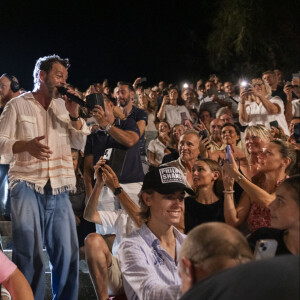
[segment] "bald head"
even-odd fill
[[[211,275],[218,271],[233,267],[252,258],[252,254],[247,241],[243,235],[236,229],[224,223],[210,222],[198,226],[189,232],[181,247],[180,254],[180,261],[183,266],[180,272],[182,279],[182,289],[184,293],[191,287],[190,283],[202,280],[206,277]]]

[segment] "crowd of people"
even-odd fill
[[[98,299],[124,295],[129,299],[195,299],[201,295],[206,299],[235,299],[298,299],[300,225],[299,214],[300,90],[300,72],[293,74],[291,82],[285,81],[280,70],[267,71],[252,80],[233,83],[212,75],[205,81],[181,85],[162,82],[150,87],[145,78],[138,78],[132,83],[120,80],[114,88],[107,82],[92,84],[84,93],[67,83],[69,61],[55,55],[39,58],[34,69],[34,88],[32,92],[23,91],[16,76],[5,73],[0,77],[0,181],[1,219],[12,220],[13,240],[13,263],[0,254],[0,281],[16,299],[28,299],[17,295],[17,285],[24,285],[30,299],[45,299],[45,268],[42,251],[45,246],[51,263],[53,299],[78,299],[79,269],[89,273]],[[249,283],[236,288],[237,279],[256,270],[278,283],[261,285],[258,291],[254,291],[256,277],[249,276]],[[259,255],[276,256],[270,260],[254,261]],[[270,239],[276,244],[275,251],[267,247]],[[17,275],[21,283],[9,284]],[[66,87],[66,93],[59,92],[58,87]]]

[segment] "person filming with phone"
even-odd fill
[[[280,126],[286,135],[290,135],[284,112],[284,103],[278,96],[271,97],[272,92],[271,88],[268,83],[264,82],[259,78],[252,79],[252,84],[248,85],[246,82],[242,82],[241,87],[240,99],[239,108],[239,122],[244,126],[249,126],[259,124],[265,125],[270,130],[272,125],[269,124],[273,121],[277,121],[279,126]]]

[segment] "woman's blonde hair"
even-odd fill
[[[245,145],[245,140],[248,135],[252,136],[256,136],[260,138],[265,142],[267,143],[271,141],[272,137],[271,133],[264,125],[260,124],[255,124],[257,125],[248,126],[245,130],[243,140],[243,145],[245,154],[248,161],[250,164],[249,159],[250,161],[250,155]]]

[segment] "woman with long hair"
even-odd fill
[[[271,213],[271,228],[260,228],[248,237],[248,241],[252,249],[254,249],[257,240],[264,239],[273,239],[277,240],[278,244],[276,255],[283,254],[300,254],[300,205],[299,201],[300,189],[300,175],[296,175],[287,179],[280,184],[276,191],[276,198],[269,206]]]
[[[159,166],[162,162],[162,160],[165,154],[168,154],[172,152],[168,149],[168,147],[170,143],[170,127],[168,123],[166,122],[160,122],[158,126],[158,134],[157,138],[151,141],[150,142],[147,151],[148,159],[151,165],[155,166]]]
[[[183,123],[185,119],[191,119],[190,113],[189,112],[182,102],[181,98],[179,97],[179,93],[177,89],[175,88],[171,88],[167,95],[164,96],[163,99],[162,103],[158,111],[157,116],[160,121],[164,120],[169,123],[170,127],[172,127],[176,124],[178,124]]]
[[[194,187],[196,193],[195,197],[189,197],[185,198],[185,212],[184,217],[185,233],[187,233],[196,226],[206,222],[212,222],[214,221],[225,222],[224,215],[224,202],[223,191],[222,174],[220,166],[216,161],[209,159],[201,159],[196,161],[193,167],[192,172]]]
[[[296,161],[296,152],[289,144],[280,140],[274,140],[267,144],[263,150],[258,156],[258,169],[259,173],[253,177],[252,182],[242,175],[231,154],[232,164],[225,163],[223,167],[223,179],[225,191],[224,204],[224,214],[226,223],[236,227],[240,226],[243,222],[247,220],[249,231],[253,232],[259,228],[271,226],[271,215],[268,207],[275,197],[275,191],[278,185],[286,178]],[[234,180],[241,186],[244,191],[238,204],[235,205],[233,196],[234,192],[233,187]]]

